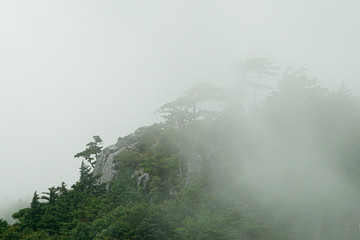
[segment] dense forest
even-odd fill
[[[133,135],[120,138],[126,145],[114,160],[115,176],[110,182],[100,182],[101,175],[92,173],[97,159],[103,148],[101,138],[97,136],[74,156],[82,159],[79,180],[71,186],[64,184],[50,187],[46,193],[34,193],[30,206],[13,213],[14,225],[0,218],[0,239],[12,240],[19,239],[74,239],[78,240],[97,239],[195,239],[300,240],[359,239],[360,204],[360,99],[352,96],[343,83],[335,92],[320,86],[302,70],[285,69],[282,74],[274,75],[277,70],[266,58],[250,59],[239,67],[244,75],[232,90],[207,83],[199,84],[187,91],[180,97],[160,107],[156,112],[164,118],[163,122],[140,128]],[[278,85],[272,90],[265,81],[271,77],[278,79]],[[139,173],[146,173],[146,178],[139,178]]]

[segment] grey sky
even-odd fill
[[[238,73],[231,71],[230,66],[250,57],[267,57],[282,67],[289,65],[308,68],[311,75],[318,77],[320,84],[333,89],[344,80],[353,93],[360,93],[358,60],[360,52],[359,1],[294,0],[198,1],[71,1],[24,1],[9,0],[0,2],[0,98],[1,118],[0,123],[0,154],[1,158],[0,179],[0,203],[31,194],[36,190],[44,191],[49,187],[66,182],[69,186],[77,180],[80,161],[72,156],[82,150],[93,135],[100,135],[107,145],[116,141],[117,137],[130,133],[138,127],[160,120],[153,112],[162,104],[181,95],[182,91],[201,81],[207,81],[230,87],[234,86]]]

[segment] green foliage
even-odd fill
[[[7,231],[9,225],[7,221],[1,218],[0,219],[0,238],[4,232]]]
[[[49,240],[50,238],[49,234],[47,232],[43,231],[35,231],[35,232],[28,234],[27,234],[21,238],[24,240]]]
[[[19,212],[14,214],[13,217],[21,222],[21,226],[24,228],[29,228],[35,231],[41,228],[41,219],[43,215],[45,212],[44,204],[39,202],[39,196],[36,191],[35,191],[29,208],[27,209],[20,210]]]
[[[154,176],[151,180],[149,184],[149,190],[150,188],[149,195],[149,196],[152,201],[156,203],[165,198],[165,191],[166,189],[164,184],[159,176]]]
[[[11,226],[6,229],[6,231],[3,231],[0,235],[1,238],[0,239],[7,240],[14,240],[21,239],[22,235],[23,235],[21,231],[18,226],[14,225],[16,226]]]
[[[90,240],[90,228],[87,224],[83,222],[79,222],[76,227],[72,230],[70,235],[70,239],[77,240]]]
[[[322,235],[322,240],[334,235],[338,239],[345,239],[339,232],[344,233],[343,222],[348,221],[349,225],[357,223],[358,211],[345,206],[335,206],[341,196],[317,199],[316,208],[310,210],[298,197],[301,193],[295,188],[273,194],[273,188],[262,175],[254,179],[251,186],[241,167],[253,164],[264,165],[262,171],[280,158],[288,160],[283,164],[307,161],[317,164],[318,158],[312,158],[311,152],[321,153],[324,166],[335,164],[344,176],[356,186],[360,184],[360,165],[359,160],[360,126],[359,99],[350,96],[343,84],[337,92],[330,92],[316,85],[315,79],[307,77],[303,70],[295,71],[288,69],[280,79],[279,89],[273,92],[263,106],[246,114],[240,103],[230,102],[218,118],[201,117],[197,104],[208,99],[223,101],[230,99],[229,92],[209,85],[200,85],[187,92],[185,97],[164,105],[162,109],[168,121],[137,130],[135,134],[125,137],[122,149],[116,158],[114,167],[117,171],[115,179],[106,184],[100,184],[99,179],[85,163],[94,164],[96,157],[101,151],[101,138],[97,136],[87,146],[86,150],[74,156],[84,158],[80,168],[79,180],[69,189],[63,182],[60,187],[52,187],[40,197],[35,191],[30,206],[13,214],[18,223],[10,225],[0,218],[0,239],[158,239],[208,239],[287,240],[314,239],[311,229],[320,213],[328,231]],[[251,59],[246,66],[252,74],[265,74],[274,67],[264,59]],[[305,220],[294,213],[293,206],[304,206]],[[145,173],[150,179],[144,184],[140,184],[138,177]],[[191,156],[198,156],[201,160],[191,169]],[[353,231],[347,239],[356,239]],[[286,174],[295,174],[298,172],[289,170]],[[344,214],[345,210],[349,212],[346,219]],[[300,174],[307,174],[310,168]],[[277,199],[287,199],[280,203]],[[354,203],[357,198],[354,192]],[[266,157],[276,155],[270,159]]]
[[[108,189],[106,193],[106,199],[105,197],[106,205],[111,209],[105,210],[108,211],[120,205],[125,205],[129,202],[139,200],[141,194],[138,192],[136,179],[133,176],[133,171],[125,167],[120,164],[118,169],[117,178],[109,184]]]
[[[223,231],[226,225],[224,225],[224,219],[208,210],[204,210],[199,213],[191,217],[189,216],[184,219],[183,223],[183,227],[176,229],[177,234],[179,235],[180,239],[205,239],[220,239],[225,237]],[[225,238],[228,239],[230,238]]]
[[[96,158],[101,151],[103,147],[99,146],[103,141],[102,140],[99,136],[93,136],[94,141],[92,142],[90,142],[86,145],[87,147],[84,151],[77,153],[74,157],[78,158],[81,157],[94,167],[96,162]]]
[[[121,164],[122,169],[124,167],[129,169],[133,169],[137,166],[140,161],[142,156],[141,155],[139,152],[132,150],[126,150],[120,152],[116,159],[116,162],[122,163]],[[117,169],[120,169],[120,167],[117,167]]]

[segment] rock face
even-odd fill
[[[116,165],[115,160],[120,153],[125,150],[130,150],[135,148],[139,141],[139,137],[143,132],[146,127],[138,128],[134,133],[122,138],[118,138],[118,141],[116,143],[105,148],[103,150],[97,158],[96,164],[93,171],[94,174],[101,174],[100,183],[108,183],[116,177]],[[204,157],[197,153],[192,153],[187,160],[187,169],[186,184],[189,184],[194,176],[198,175],[201,170],[204,161]],[[137,181],[137,185],[145,188],[147,184],[151,177],[148,173],[144,172],[143,169],[134,169],[133,177],[136,177]],[[170,195],[175,194],[176,190],[169,186],[170,191]]]
[[[134,175],[137,179],[137,185],[139,186],[141,185],[144,189],[146,186],[146,185],[150,178],[148,173],[143,172],[143,169],[142,169],[138,171],[134,171]]]
[[[95,168],[94,166],[93,173],[96,174],[101,174],[100,183],[107,183],[114,179],[116,175],[115,165],[116,165],[114,161],[121,151],[135,148],[138,141],[139,136],[145,127],[137,129],[134,133],[122,138],[120,137],[116,143],[105,148],[102,151],[97,158]],[[147,177],[148,179],[148,174]],[[146,175],[145,178],[146,180]],[[144,181],[139,181],[142,182]]]
[[[115,144],[105,148],[98,157],[93,172],[96,176],[96,174],[101,174],[100,183],[105,183],[109,182],[113,179],[114,179],[116,171],[115,171],[114,167],[115,165],[114,160],[122,150],[122,149],[117,146],[117,144]]]

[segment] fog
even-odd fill
[[[118,137],[131,133],[137,128],[161,120],[154,112],[159,106],[181,95],[183,91],[200,82],[209,82],[226,87],[234,87],[242,74],[233,70],[233,66],[251,57],[267,57],[281,68],[291,65],[308,68],[309,75],[317,77],[319,85],[335,90],[343,80],[354,95],[360,94],[359,74],[357,64],[360,51],[357,45],[360,39],[358,8],[360,4],[356,1],[227,1],[33,1],[19,1],[1,1],[0,6],[0,79],[1,133],[0,204],[12,209],[19,199],[28,199],[35,190],[41,192],[64,182],[71,186],[78,178],[80,161],[72,156],[83,149],[93,135],[101,135],[105,146],[114,143]],[[299,175],[293,175],[290,183],[285,173],[294,172],[287,169],[306,169],[311,158],[323,159],[330,153],[307,152],[307,161],[300,161],[298,166],[284,164],[285,157],[278,157],[278,163],[261,161],[262,169],[254,162],[242,166],[243,176],[256,194],[261,194],[262,200],[270,197],[275,185],[286,194],[296,188],[304,188],[305,192],[296,197],[301,199],[315,192],[326,191],[326,186],[346,185],[338,191],[349,191],[353,188],[334,166],[326,166],[321,160],[307,173],[306,182],[297,187]],[[305,208],[309,211],[316,207],[309,203]],[[268,187],[263,186],[265,180],[261,176],[266,176]],[[9,217],[5,209],[0,216]],[[275,78],[271,87],[277,86]],[[275,202],[280,199],[268,199]]]

